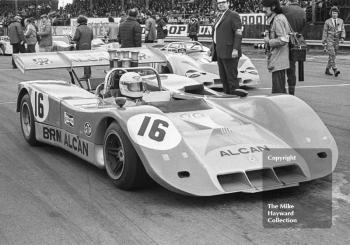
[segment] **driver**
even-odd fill
[[[144,84],[142,78],[139,73],[133,72],[126,72],[120,77],[119,84],[120,93],[124,96],[132,100],[137,104],[142,102],[142,98],[144,94]]]

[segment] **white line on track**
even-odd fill
[[[10,104],[14,104],[18,102],[0,102],[0,105]]]
[[[7,68],[1,68],[0,71],[17,71],[17,69]]]
[[[318,85],[302,86],[298,86],[295,88],[314,88],[329,87],[337,87],[350,86],[350,84],[332,84],[328,85]],[[257,88],[263,90],[272,89],[271,87],[269,88]]]

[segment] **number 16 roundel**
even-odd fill
[[[44,122],[46,119],[48,115],[49,109],[49,102],[48,95],[41,92],[40,91],[32,90],[31,93],[31,100],[33,111],[34,116],[37,121],[40,122]]]
[[[160,150],[167,150],[171,149],[175,147],[179,144],[181,140],[181,136],[180,134],[172,122],[166,117],[162,115],[156,114],[138,114],[128,119],[127,126],[129,134],[134,142],[140,145],[151,149]]]

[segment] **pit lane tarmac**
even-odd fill
[[[305,205],[305,217],[310,205],[314,204],[314,208],[322,208],[322,203],[328,198],[327,189],[332,188],[333,192],[332,227],[325,229],[309,229],[305,228],[285,229],[267,229],[263,227],[262,194],[236,194],[203,198],[182,196],[168,191],[157,185],[140,191],[126,192],[115,188],[104,171],[97,168],[60,149],[48,146],[30,147],[23,139],[19,123],[19,115],[15,112],[18,81],[41,79],[69,79],[67,72],[62,70],[39,71],[22,74],[17,70],[11,69],[10,57],[0,57],[0,208],[0,244],[169,244],[349,244],[350,216],[350,152],[350,115],[349,88],[350,66],[349,62],[339,62],[340,77],[325,77],[324,72],[326,57],[318,58],[318,62],[308,60],[305,64],[305,81],[297,84],[296,95],[310,105],[324,121],[337,142],[340,154],[337,167],[332,177],[327,177],[304,184],[298,187],[268,192],[263,196],[272,202],[282,198],[295,197]],[[265,60],[253,60],[262,78],[262,84],[257,88],[248,88],[250,95],[270,94],[271,78],[266,69]],[[103,76],[103,69],[93,70],[93,74],[99,73]],[[252,59],[255,54],[248,54]]]

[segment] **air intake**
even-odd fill
[[[252,187],[249,182],[245,174],[241,172],[238,172],[236,173],[227,174],[223,175],[219,175],[217,176],[218,180],[222,187],[226,192],[236,192],[245,190],[252,189]]]
[[[266,190],[274,188],[282,185],[280,181],[277,178],[272,170],[272,169],[267,168],[265,169],[261,169],[249,171],[246,171],[249,180],[256,189],[261,189]]]
[[[300,183],[298,182],[306,181],[306,177],[298,165],[292,164],[294,165],[290,165],[275,167],[273,168],[277,176],[282,183],[287,184]]]

